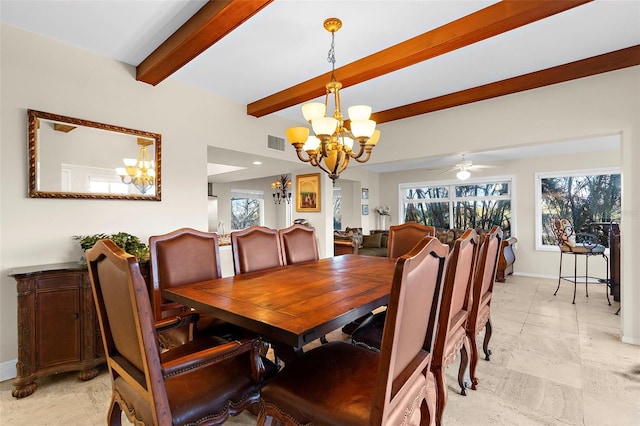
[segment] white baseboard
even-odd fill
[[[556,279],[557,281],[558,276],[538,274],[528,273],[518,272],[514,272],[513,275],[516,276],[522,276],[536,278],[552,279]]]
[[[4,381],[12,379],[17,376],[17,372],[16,368],[17,359],[12,360],[0,363],[0,381]]]
[[[625,336],[622,336],[621,341],[624,343],[635,345],[640,345],[640,339],[638,338],[629,337]]]

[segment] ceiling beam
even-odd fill
[[[462,105],[537,88],[625,68],[640,65],[640,44],[631,47],[542,70],[503,80],[418,102],[374,113],[371,118],[378,124],[415,116]]]
[[[138,65],[136,71],[136,80],[145,82],[155,86],[178,70],[193,59],[232,31],[274,0],[210,0],[195,14],[153,52]]]
[[[593,0],[542,0],[534,1],[512,0],[504,0],[495,4],[437,28],[351,63],[337,69],[335,74],[345,88],[421,62],[489,38],[592,1]],[[321,96],[325,95],[325,85],[330,79],[330,71],[316,77],[249,104],[246,113],[255,117],[261,117]]]

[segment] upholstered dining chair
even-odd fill
[[[441,286],[448,249],[435,238],[425,237],[409,253],[397,259],[388,306],[388,320],[385,325],[381,351],[377,353],[342,341],[329,343],[308,351],[285,365],[281,372],[262,388],[258,425],[269,424],[273,421],[288,425],[427,425],[431,423],[434,408],[433,389],[428,389],[432,382],[428,377],[441,292]]]
[[[387,257],[392,258],[397,258],[408,252],[425,236],[435,236],[435,227],[419,224],[415,222],[406,222],[402,224],[390,226],[389,231],[387,247]],[[379,329],[378,332],[381,333],[385,313],[383,311],[376,314],[375,320],[372,318],[374,314],[370,313],[361,317],[346,325],[341,329],[345,334],[351,334],[363,323],[368,320],[377,324]]]
[[[468,355],[470,351],[470,343],[466,332],[468,316],[471,305],[471,295],[479,237],[476,231],[472,229],[467,229],[460,238],[456,240],[449,256],[443,289],[442,301],[439,316],[431,367],[436,380],[437,390],[436,425],[442,425],[442,417],[447,401],[447,386],[444,371],[446,366],[453,362],[458,351],[460,355],[460,362],[458,370],[458,382],[462,395],[466,395],[464,376],[468,366]]]
[[[259,401],[260,390],[266,369],[263,360],[259,357],[260,339],[248,339],[231,341],[208,335],[162,353],[157,342],[156,326],[166,327],[174,318],[155,323],[147,289],[136,259],[122,250],[109,240],[100,240],[86,253],[91,284],[112,384],[112,395],[107,421],[111,425],[120,425],[123,409],[131,423],[148,425],[199,424],[222,424],[229,416],[237,414]]]
[[[317,243],[315,231],[313,227],[297,224],[293,224],[292,226],[278,230],[278,233],[283,254],[283,260],[286,265],[316,260],[319,259]]]
[[[449,255],[443,287],[442,301],[439,313],[431,367],[437,386],[436,424],[440,425],[447,399],[447,387],[444,372],[445,367],[454,361],[457,353],[460,352],[460,363],[458,371],[458,381],[462,396],[466,394],[464,379],[464,375],[468,366],[469,342],[466,332],[467,321],[470,308],[470,301],[479,236],[474,229],[468,229],[455,243]],[[355,345],[362,346],[375,351],[380,350],[385,319],[384,313],[379,313],[362,324],[352,335],[352,341]]]
[[[194,311],[178,303],[166,299],[161,295],[164,289],[172,288],[191,283],[214,279],[222,276],[220,260],[218,235],[189,228],[181,228],[165,234],[149,237],[150,257],[150,275],[152,283],[152,304],[156,321],[175,315]],[[196,333],[208,333],[222,336],[233,337],[241,332],[240,328],[207,314],[198,313],[200,317],[197,323]],[[171,344],[186,342],[186,340],[179,341],[180,335],[174,332],[170,334]]]
[[[586,297],[588,297],[588,284],[591,279],[592,283],[603,282],[598,278],[589,276],[588,269],[589,256],[602,256],[606,262],[606,279],[605,284],[609,285],[609,260],[605,253],[605,246],[598,244],[595,235],[588,233],[575,233],[571,221],[565,218],[552,217],[552,228],[557,240],[560,251],[560,257],[558,285],[554,293],[556,295],[560,287],[561,280],[573,282],[574,286],[573,299],[572,303],[575,304],[577,281],[584,282],[585,286]],[[567,276],[562,276],[562,263],[564,254],[569,254],[574,256],[574,273],[573,277]],[[585,276],[577,276],[577,270],[578,256],[584,256],[585,260]],[[609,287],[605,291],[607,299],[609,305],[611,305],[609,294]]]
[[[255,225],[242,230],[231,232],[231,240],[235,274],[239,274],[272,268],[284,265],[278,230],[266,227]]]
[[[484,329],[485,333],[483,343],[483,349],[486,361],[490,360],[491,351],[488,346],[492,333],[492,328],[490,308],[495,274],[503,234],[501,228],[494,225],[490,232],[486,234],[480,241],[479,253],[477,258],[471,297],[472,302],[467,323],[467,334],[470,344],[471,351],[470,356],[470,367],[471,387],[475,390],[478,383],[476,372],[478,357],[478,351],[475,337]]]
[[[406,222],[402,224],[390,226],[387,247],[387,257],[392,258],[397,258],[408,252],[425,236],[435,236],[435,227],[424,225],[414,222]]]

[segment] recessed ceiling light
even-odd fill
[[[253,164],[256,165],[260,165],[263,163],[260,161],[254,161]]]

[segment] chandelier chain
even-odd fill
[[[331,33],[332,40],[331,38],[331,46],[329,51],[328,52],[327,61],[332,64],[332,66],[331,81],[335,81],[335,74],[334,76],[335,68],[335,64],[336,60],[335,55],[335,33],[333,30]]]

